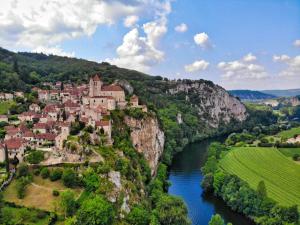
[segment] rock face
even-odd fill
[[[184,93],[186,96],[185,98],[188,103],[193,104],[197,108],[199,116],[209,123],[210,126],[216,128],[222,123],[228,124],[233,118],[239,121],[243,121],[246,119],[247,115],[245,106],[236,98],[230,95],[226,90],[219,86],[214,84],[209,81],[200,80],[198,81],[180,81],[174,82],[174,85],[170,88],[168,92],[172,95],[180,94]]]
[[[137,151],[143,153],[150,166],[152,175],[154,175],[156,171],[158,163],[160,157],[163,152],[165,139],[164,133],[159,127],[158,120],[154,117],[148,116],[144,119],[139,120],[131,117],[126,116],[125,119],[125,123],[130,127],[131,131],[131,139],[134,146]]]

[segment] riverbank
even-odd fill
[[[216,213],[220,214],[226,222],[230,222],[234,225],[251,225],[255,224],[242,215],[234,212],[220,199],[212,195],[204,195],[203,190],[200,184],[203,178],[201,168],[204,164],[206,160],[208,147],[211,142],[216,141],[223,141],[225,137],[219,137],[217,138],[213,138],[190,144],[185,147],[183,151],[175,155],[171,165],[169,168],[169,181],[171,184],[168,191],[169,194],[181,197],[184,201],[188,209],[188,213],[193,225],[199,225],[208,224],[209,221],[212,215]]]

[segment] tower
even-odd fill
[[[89,96],[92,97],[96,96],[100,96],[102,85],[103,84],[98,74],[95,75],[90,78],[89,87]]]

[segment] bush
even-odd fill
[[[63,182],[66,187],[73,187],[77,185],[78,184],[78,180],[77,175],[72,169],[69,168],[63,171],[63,173],[62,178]]]
[[[37,164],[44,160],[44,152],[40,151],[32,151],[26,158],[27,161],[32,164]]]
[[[41,171],[40,173],[43,179],[44,179],[48,178],[50,173],[48,168],[46,167],[44,167]]]
[[[56,181],[60,179],[61,179],[63,172],[63,170],[59,168],[55,169],[53,169],[50,173],[50,180],[52,181]]]
[[[52,195],[55,196],[59,196],[59,194],[60,194],[58,190],[53,190]]]
[[[295,154],[294,154],[292,158],[293,158],[294,161],[298,161],[300,159],[300,155],[297,153]]]
[[[29,169],[27,164],[23,163],[21,163],[18,168],[17,178],[18,176],[18,178],[21,177],[29,175]]]
[[[28,183],[29,185],[30,180],[26,177],[22,177],[18,179],[17,182],[16,187],[17,191],[17,195],[19,199],[23,199],[25,197],[26,187]]]

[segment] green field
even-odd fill
[[[7,114],[8,110],[16,103],[13,101],[1,101],[0,104],[0,115]]]
[[[300,127],[297,127],[287,130],[281,132],[277,134],[277,136],[281,136],[280,137],[288,139],[288,138],[292,138],[295,136],[293,135],[300,134]]]
[[[235,148],[226,155],[220,162],[220,167],[229,173],[237,175],[243,180],[249,183],[252,188],[256,190],[258,184],[262,179],[265,183],[268,197],[272,198],[281,205],[287,206],[296,205],[300,206],[300,166],[286,157],[275,148],[244,147],[238,147],[240,148]]]
[[[283,154],[288,157],[293,157],[294,154],[299,154],[300,156],[300,148],[279,148],[278,150]]]

